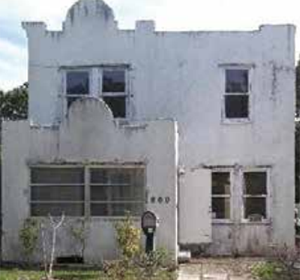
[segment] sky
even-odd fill
[[[133,29],[135,20],[146,19],[153,19],[156,23],[156,30],[251,30],[258,29],[259,25],[264,24],[281,24],[290,23],[300,27],[300,0],[294,0],[175,0],[106,0],[106,3],[113,8],[115,15],[121,29]],[[27,42],[24,30],[21,27],[21,21],[44,21],[50,30],[55,30],[60,29],[68,9],[77,0],[0,0],[0,89],[7,90],[11,89],[20,85],[27,81]],[[298,35],[296,32],[296,44],[300,47],[300,30]],[[299,49],[297,49],[296,58],[298,58]]]

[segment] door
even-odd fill
[[[179,186],[179,244],[195,244],[211,242],[211,227],[212,229],[211,220],[211,170],[202,168],[198,169],[188,170],[180,177]]]

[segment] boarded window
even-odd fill
[[[126,212],[130,212],[131,215],[138,216],[142,214],[144,207],[144,169],[140,168],[92,168],[90,175],[91,180],[90,184],[91,190],[91,216],[123,216]]]
[[[260,220],[267,217],[267,173],[265,172],[244,172],[244,215],[246,219],[255,220]]]
[[[67,103],[68,107],[77,99],[89,94],[89,90],[90,86],[89,81],[89,72],[87,71],[70,71],[66,73],[66,85]]]
[[[243,119],[249,117],[249,70],[245,69],[226,69],[225,75],[226,77],[224,102],[225,114],[225,118],[232,119]]]
[[[31,216],[46,216],[50,214],[55,216],[60,215],[63,213],[68,216],[82,216],[84,213],[84,168],[45,168],[37,167],[31,169]]]
[[[230,173],[228,172],[212,172],[212,215],[214,219],[230,219],[230,196],[231,192],[230,181]]]
[[[102,95],[103,99],[110,108],[113,114],[114,118],[126,118],[126,104],[127,100],[126,83],[126,73],[124,69],[119,69],[109,68],[107,69],[103,69],[102,74]]]

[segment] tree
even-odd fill
[[[7,92],[0,91],[0,116],[1,120],[16,120],[25,119],[27,118],[28,108],[28,83],[24,83],[24,84]]]

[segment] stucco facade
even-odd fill
[[[4,123],[3,140],[3,228],[10,233],[3,237],[3,258],[9,260],[16,259],[17,235],[23,219],[29,215],[28,192],[28,163],[41,163],[54,164],[58,161],[83,163],[88,162],[140,162],[147,166],[146,186],[154,200],[146,201],[145,208],[155,210],[160,217],[161,225],[158,231],[158,242],[174,252],[181,246],[205,244],[205,251],[212,254],[260,254],[272,243],[293,245],[294,239],[293,213],[294,207],[294,27],[290,25],[265,25],[254,31],[172,32],[158,32],[153,21],[137,21],[135,30],[120,30],[110,8],[100,0],[82,0],[69,9],[62,31],[48,31],[44,23],[28,22],[22,24],[28,35],[29,63],[29,122]],[[102,98],[103,72],[107,69],[122,69],[126,74],[126,117],[114,120],[100,100],[100,112],[86,110],[91,101],[86,98],[69,106],[67,100],[67,72],[78,70],[88,72],[89,82],[89,97]],[[228,115],[227,95],[238,95],[236,91],[231,92],[226,86],[230,79],[228,70],[239,70],[247,75],[245,82],[247,89],[242,89],[240,95],[246,95],[235,105],[248,104],[238,119]],[[217,196],[222,205],[218,211],[227,211],[226,218],[216,219],[212,203],[212,172],[217,172],[228,175],[230,192]],[[245,191],[245,179],[248,172],[264,175],[264,190],[254,204]],[[113,230],[109,221],[105,227],[107,237],[104,242],[112,245],[108,249],[100,244],[105,256],[112,257],[115,246],[112,236]],[[261,209],[263,218],[251,220],[245,213],[258,205]],[[113,122],[124,135],[116,139],[110,132]],[[156,197],[170,197],[169,204],[157,202]],[[134,129],[136,123],[146,124],[146,128]],[[106,143],[105,150],[98,142]]]

